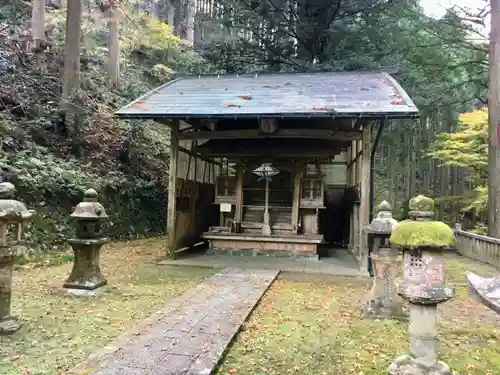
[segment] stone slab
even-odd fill
[[[87,375],[208,375],[212,373],[229,345],[262,296],[278,275],[279,270],[269,270],[226,268],[172,301],[169,305],[159,310],[131,332],[126,333],[115,343],[106,347],[90,356],[86,361],[75,368],[68,374]]]
[[[219,268],[234,267],[246,269],[260,269],[279,270],[283,272],[311,274],[316,275],[341,276],[362,277],[369,277],[368,272],[360,269],[354,258],[349,254],[347,250],[338,250],[335,256],[327,257],[317,260],[305,258],[301,258],[265,256],[235,256],[227,255],[191,254],[182,258],[170,260],[172,259],[160,261],[159,264],[173,266],[188,266],[208,268]]]

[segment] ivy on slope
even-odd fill
[[[143,14],[135,14],[125,9],[126,16],[121,24],[121,86],[110,90],[107,79],[106,21],[98,10],[89,10],[84,13],[81,64],[81,89],[70,98],[81,111],[84,131],[80,139],[71,139],[66,132],[64,118],[59,111],[65,27],[65,12],[61,10],[48,11],[46,22],[52,29],[49,49],[38,54],[24,53],[22,46],[22,32],[27,28],[30,12],[24,2],[17,7],[10,4],[0,4],[0,28],[8,37],[0,38],[0,134],[2,145],[0,152],[1,178],[17,184],[19,198],[38,213],[27,235],[34,248],[53,250],[60,247],[72,232],[73,224],[68,221],[73,207],[83,198],[83,190],[92,187],[101,192],[100,199],[111,217],[110,235],[114,238],[126,238],[162,233],[165,228],[168,165],[169,135],[166,125],[139,121],[119,121],[112,116],[113,111],[169,79],[173,71],[192,72],[208,71],[210,67],[197,53],[172,34],[170,27]]]

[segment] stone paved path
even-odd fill
[[[165,308],[158,311],[134,331],[124,335],[117,343],[107,347],[96,353],[70,373],[81,375],[210,375],[228,346],[261,297],[280,272],[276,270],[246,270],[235,268],[227,268],[175,299]]]

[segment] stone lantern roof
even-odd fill
[[[26,206],[21,202],[12,198],[16,191],[15,187],[12,183],[4,182],[0,184],[0,221],[7,222],[16,223],[20,223],[29,220],[33,215],[34,211],[28,210]]]
[[[74,218],[82,220],[86,220],[107,219],[108,217],[105,211],[104,206],[97,201],[98,195],[97,191],[93,189],[87,189],[84,194],[84,200],[77,205],[74,211],[70,216]]]
[[[392,207],[389,202],[384,200],[377,206],[376,210],[377,214],[370,224],[366,228],[369,233],[378,234],[390,234],[397,224],[397,220],[394,219],[392,215]]]

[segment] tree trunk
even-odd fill
[[[108,29],[108,71],[111,85],[117,88],[119,84],[120,68],[120,51],[119,28],[119,24],[121,13],[118,2],[114,1],[111,7],[109,12]]]
[[[187,0],[186,3],[186,14],[185,18],[186,32],[186,39],[191,42],[193,43],[194,41],[195,18],[196,14],[196,0]]]
[[[415,194],[415,131],[415,123],[411,123],[406,125],[410,127],[408,134],[407,143],[406,161],[405,163],[407,175],[406,176],[406,196],[411,199]]]
[[[82,11],[82,5],[81,0],[72,0],[68,2],[67,12],[64,63],[62,100],[60,104],[61,108],[66,115],[66,123],[70,135],[76,142],[80,132],[80,125],[78,109],[80,105],[75,105],[75,99],[72,97],[75,91],[79,89],[80,83],[80,53],[81,33]]]
[[[41,46],[41,42],[45,40],[45,0],[33,0],[32,7],[32,15],[31,22],[32,34],[32,38],[33,44],[31,45],[31,49],[35,48],[37,49]]]
[[[443,165],[438,169],[440,176],[440,181],[439,194],[440,200],[438,201],[439,209],[439,220],[444,221],[446,214],[446,202],[445,197],[448,196],[449,186],[449,179],[450,167]],[[449,124],[445,115],[442,115],[439,128],[439,133],[444,132],[450,132]]]
[[[435,197],[435,191],[434,187],[435,183],[435,173],[436,165],[435,160],[430,158],[428,166],[429,170],[428,170],[427,193],[430,197]],[[431,116],[427,118],[426,128],[427,130],[427,141],[429,146],[432,144],[435,138],[435,115],[431,115]]]
[[[174,27],[175,7],[174,0],[167,0],[167,24],[172,28],[172,32]]]
[[[489,117],[489,152],[488,157],[489,161],[488,170],[489,174],[488,185],[488,236],[500,238],[500,137],[500,39],[500,0],[491,0],[491,25],[489,51],[489,84],[488,95]]]

